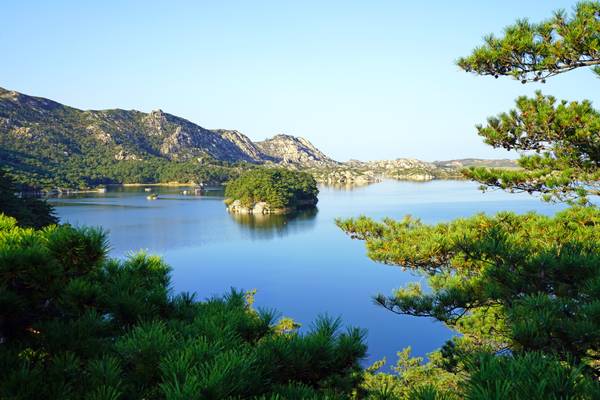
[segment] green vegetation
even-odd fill
[[[594,72],[600,75],[600,40],[597,35],[600,30],[599,5],[598,1],[581,1],[576,6],[572,15],[562,10],[555,12],[553,17],[539,23],[532,23],[523,18],[505,29],[504,35],[499,38],[492,34],[485,37],[485,44],[473,50],[471,55],[459,59],[458,64],[463,70],[480,75],[501,76],[510,76],[524,83],[542,81],[555,75],[583,67],[593,67]]]
[[[217,162],[201,163],[194,161],[173,161],[155,157],[142,160],[113,160],[110,155],[95,156],[83,155],[73,156],[60,161],[47,156],[32,157],[25,161],[21,159],[11,162],[11,157],[0,149],[0,158],[6,159],[6,170],[23,188],[46,189],[62,188],[75,189],[85,189],[107,184],[150,183],[187,182],[206,182],[221,183],[236,175],[238,169],[244,168],[243,164],[239,165],[232,165]]]
[[[467,176],[489,187],[496,187],[516,192],[541,193],[545,200],[553,200],[568,201],[572,203],[586,203],[588,195],[600,195],[600,171],[599,167],[600,142],[599,138],[600,124],[600,113],[593,109],[589,101],[573,102],[562,101],[558,103],[554,97],[537,92],[534,98],[521,97],[516,101],[517,109],[489,119],[487,126],[478,126],[479,134],[485,138],[485,142],[493,146],[513,150],[534,152],[522,156],[518,161],[523,170],[507,170],[480,168],[473,168],[467,171]]]
[[[546,200],[567,200],[573,202],[585,202],[586,195],[600,195],[600,173],[598,169],[600,154],[600,113],[594,109],[589,101],[576,102],[558,101],[553,96],[545,96],[539,91],[534,98],[520,97],[516,102],[517,108],[489,119],[486,126],[478,126],[479,135],[492,147],[528,152],[520,158],[519,163],[524,171],[504,171],[475,168],[467,172],[467,176],[487,186],[532,193],[541,193]],[[487,36],[484,45],[475,49],[471,55],[460,59],[457,64],[465,70],[484,75],[500,76],[505,75],[520,79],[523,83],[539,81],[545,82],[546,78],[578,68],[594,66],[594,72],[600,76],[600,1],[584,1],[577,5],[571,17],[563,11],[556,12],[553,18],[537,24],[522,20],[507,28],[503,37]]]
[[[577,372],[571,381],[565,379],[564,385],[573,385],[582,379],[585,389],[600,391],[584,373],[596,376],[600,371],[596,369],[600,362],[600,305],[600,209],[588,207],[569,209],[550,218],[533,213],[522,215],[501,213],[493,217],[482,215],[431,226],[411,218],[400,221],[388,220],[378,223],[364,217],[339,222],[339,226],[355,238],[366,240],[369,257],[377,261],[413,270],[427,276],[430,292],[415,283],[398,290],[392,296],[376,295],[375,302],[394,313],[435,318],[460,333],[425,365],[413,360],[410,368],[399,369],[401,378],[392,380],[404,390],[427,381],[410,377],[428,376],[430,382],[445,388],[452,381],[459,394],[470,375],[484,373],[476,367],[480,358],[490,361],[490,367],[522,370],[523,382],[544,371],[520,367],[520,363],[537,354],[555,368],[561,368],[563,362],[569,362]],[[489,360],[489,355],[506,353],[500,361]],[[517,356],[512,365],[506,359],[510,354]],[[519,386],[522,381],[513,381],[511,385]],[[495,379],[508,379],[503,374]]]
[[[83,111],[48,100],[0,89],[0,162],[17,183],[36,189],[52,189],[57,188],[84,189],[106,184],[130,183],[195,182],[225,182],[237,168],[236,161],[250,161],[233,143],[227,140],[218,132],[207,130],[188,121],[162,112],[146,113],[122,110]]]
[[[364,217],[336,222],[349,236],[365,241],[371,259],[408,269],[427,278],[428,289],[412,283],[390,295],[378,294],[375,302],[394,313],[433,318],[455,330],[459,334],[425,359],[411,357],[409,348],[402,350],[392,373],[380,373],[383,360],[362,372],[358,362],[365,356],[364,333],[357,328],[340,333],[340,321],[323,317],[302,335],[293,321],[252,307],[254,292],[237,292],[200,302],[188,293],[173,295],[170,290],[170,269],[158,258],[139,253],[124,260],[108,259],[106,236],[98,230],[56,225],[33,229],[56,222],[45,202],[17,197],[11,180],[0,174],[0,370],[0,399],[207,399],[236,398],[275,399],[347,398],[364,399],[600,399],[600,210],[593,202],[600,176],[600,115],[587,101],[567,103],[539,93],[533,98],[518,98],[517,109],[491,119],[477,130],[491,146],[526,152],[518,162],[523,170],[473,168],[464,173],[486,186],[539,194],[545,199],[579,204],[554,215],[500,213],[494,216],[480,215],[429,226],[413,218],[377,222]],[[600,1],[579,2],[572,17],[560,12],[552,19],[536,25],[523,20],[507,29],[503,38],[487,37],[485,45],[457,63],[464,69],[483,75],[514,76],[523,82],[540,81],[565,71],[600,64]],[[104,161],[114,156],[82,150],[74,156],[59,147],[34,145],[45,157],[26,159],[27,139],[2,156],[13,174],[23,173],[21,181],[34,177],[88,186],[112,179],[126,181],[186,180],[227,175],[231,170],[220,166],[202,166],[196,161],[168,161],[145,153],[143,160]],[[310,174],[282,169],[253,168],[228,184],[225,195],[247,207],[263,201],[278,209],[316,204],[318,189]],[[61,128],[82,115],[53,103],[42,103],[60,114],[61,129],[49,130],[69,143]],[[123,118],[124,112],[117,110],[85,116]],[[93,146],[96,141],[83,136],[76,146]],[[35,136],[37,132],[17,127],[16,134]]]
[[[2,170],[0,170],[0,214],[4,214],[18,219],[20,226],[38,228],[57,223],[58,219],[54,216],[53,209],[48,203],[43,200],[31,197],[17,197],[18,190],[8,175]]]
[[[491,216],[481,215],[430,226],[408,216],[403,221],[386,220],[377,222],[365,217],[338,221],[338,225],[352,237],[366,241],[369,258],[386,264],[399,266],[427,277],[429,289],[411,284],[389,295],[376,295],[375,302],[394,313],[435,318],[461,334],[431,354],[428,361],[411,357],[409,348],[403,351],[393,373],[376,373],[383,363],[377,363],[367,371],[363,388],[365,397],[377,399],[600,399],[600,211],[591,197],[597,195],[600,172],[600,115],[588,101],[556,104],[554,99],[538,93],[534,98],[518,98],[517,109],[489,120],[487,126],[478,127],[479,134],[492,146],[527,152],[518,162],[524,170],[473,168],[465,172],[467,176],[491,187],[541,194],[544,199],[580,204],[550,217],[532,213],[521,215],[506,212]],[[559,11],[553,20],[534,25],[522,20],[507,29],[504,38],[487,37],[485,45],[458,62],[463,69],[485,75],[513,75],[525,83],[543,79],[574,68],[600,64],[600,1],[578,3],[572,18]]]
[[[357,329],[339,332],[340,322],[325,317],[316,321],[306,334],[297,333],[297,325],[286,318],[278,320],[274,311],[255,310],[252,306],[253,294],[234,291],[223,297],[200,302],[186,292],[175,296],[170,293],[170,268],[158,258],[139,253],[123,261],[106,259],[106,236],[95,229],[54,226],[40,230],[19,228],[14,219],[0,215],[0,381],[0,399],[212,399],[235,398],[276,399],[346,398],[361,378],[358,362],[366,354],[362,331]]]
[[[231,181],[226,186],[225,195],[230,201],[239,200],[244,207],[250,207],[259,202],[266,202],[274,209],[293,209],[316,205],[318,192],[316,181],[310,174],[281,168],[255,168],[242,173],[238,178]]]

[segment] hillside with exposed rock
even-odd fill
[[[433,163],[436,167],[445,168],[450,168],[454,169],[459,168],[480,167],[497,168],[518,168],[517,160],[507,159],[486,159],[468,158],[466,159],[460,159],[441,161],[436,161]]]
[[[236,131],[206,129],[182,118],[157,110],[147,113],[134,110],[81,110],[63,105],[47,99],[24,95],[17,92],[0,89],[0,144],[3,150],[10,152],[16,157],[22,154],[35,155],[40,146],[45,146],[51,161],[60,161],[64,158],[94,152],[100,152],[117,160],[138,160],[150,157],[160,157],[172,160],[183,160],[208,157],[218,161],[235,162],[239,161],[262,162],[268,159],[247,137]]]
[[[197,182],[204,181],[221,182],[236,174],[247,165],[276,165],[308,171],[321,183],[348,183],[361,184],[375,182],[384,178],[415,180],[443,179],[460,177],[460,169],[469,166],[515,166],[512,160],[485,160],[473,159],[442,161],[432,163],[404,158],[394,160],[337,162],[326,155],[305,138],[282,134],[262,141],[255,142],[237,130],[207,129],[183,118],[158,110],[147,113],[135,110],[81,110],[44,98],[31,96],[0,88],[0,162],[20,183],[39,188],[57,187],[86,188],[108,183]]]
[[[288,164],[293,166],[314,167],[328,167],[335,166],[340,164],[327,156],[306,139],[301,137],[295,137],[290,135],[280,134],[266,140],[257,142],[254,144],[266,155],[282,164]]]

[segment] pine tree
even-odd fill
[[[490,170],[483,168],[475,168],[467,172],[467,176],[487,186],[531,193],[541,193],[546,200],[564,200],[585,202],[588,195],[600,196],[600,113],[593,108],[590,101],[559,101],[538,91],[533,98],[521,97],[516,100],[516,109],[488,119],[487,124],[477,126],[479,135],[483,137],[486,143],[494,147],[524,152],[519,161],[522,171]],[[600,1],[585,1],[577,4],[572,15],[560,10],[550,19],[536,24],[521,20],[506,29],[503,37],[486,36],[484,45],[475,49],[471,55],[459,59],[458,64],[463,70],[481,75],[502,76],[511,76],[523,82],[546,82],[547,78],[579,68],[591,68],[600,77]]]
[[[429,291],[413,283],[389,296],[381,294],[374,297],[378,304],[395,313],[436,318],[461,334],[431,355],[428,364],[409,358],[395,376],[367,374],[366,387],[372,398],[470,399],[511,398],[519,399],[600,398],[600,354],[600,210],[593,204],[600,192],[600,113],[588,102],[559,102],[538,92],[534,98],[519,97],[516,109],[489,119],[487,125],[477,127],[479,133],[492,147],[521,151],[520,170],[474,168],[464,173],[488,187],[539,194],[545,199],[579,204],[552,217],[530,213],[523,215],[505,212],[492,216],[480,215],[435,225],[427,225],[414,218],[378,222],[366,217],[336,221],[352,237],[366,241],[369,257],[382,263],[399,266],[428,277]],[[483,45],[457,62],[462,69],[481,75],[512,76],[525,83],[538,82],[576,68],[595,67],[594,71],[600,74],[600,1],[586,1],[578,4],[571,16],[561,11],[549,20],[535,25],[523,20],[507,28],[503,37],[488,36]],[[381,396],[381,388],[389,389],[389,397]]]
[[[175,400],[204,399],[335,399],[348,398],[361,379],[360,361],[365,355],[364,332],[353,327],[342,332],[340,321],[322,316],[304,333],[298,333],[297,325],[269,310],[257,310],[252,307],[252,294],[235,290],[224,296],[198,302],[191,293],[171,294],[170,269],[160,258],[138,253],[123,261],[107,258],[107,242],[105,234],[95,229],[56,225],[40,230],[19,227],[14,219],[0,215],[0,399],[162,399]]]

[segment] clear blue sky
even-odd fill
[[[337,160],[413,157],[429,160],[465,157],[505,157],[507,153],[487,148],[477,135],[473,125],[512,106],[515,97],[542,88],[546,93],[572,100],[588,98],[600,105],[600,81],[589,71],[577,71],[550,80],[546,85],[524,86],[514,80],[477,77],[458,70],[453,61],[480,43],[483,34],[500,31],[520,16],[539,21],[558,8],[571,9],[575,1],[500,0],[496,1],[262,1],[43,1],[3,0],[1,9],[0,48],[0,87],[53,99],[83,109],[121,108],[148,111],[159,108],[209,128],[237,129],[257,141],[281,132],[305,137]]]

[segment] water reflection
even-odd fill
[[[380,182],[379,180],[374,182],[346,182],[326,183],[320,184],[320,188],[331,189],[341,191],[351,191],[359,188],[363,188]]]
[[[316,216],[319,209],[315,207],[295,212],[287,215],[273,214],[251,214],[229,213],[230,217],[237,222],[239,227],[252,238],[261,239],[271,239],[275,237],[283,237],[289,234],[311,229],[315,226]]]

